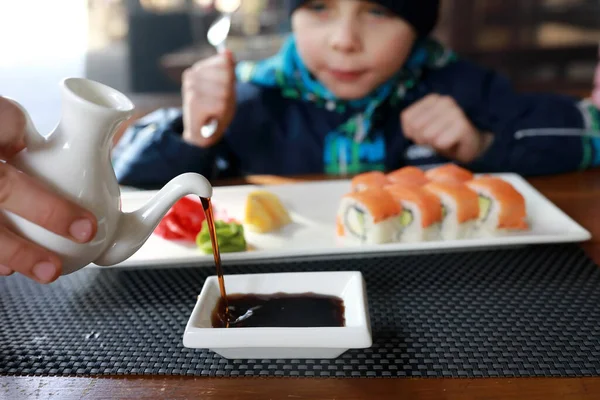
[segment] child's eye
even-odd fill
[[[368,9],[368,12],[373,15],[379,17],[388,17],[392,15],[392,14],[387,8],[381,7],[372,7]]]
[[[327,9],[327,4],[323,1],[309,1],[304,7],[309,10],[317,12],[324,11]]]

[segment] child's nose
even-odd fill
[[[330,44],[333,49],[342,52],[357,52],[360,48],[360,34],[354,26],[357,25],[347,22],[340,23],[335,26],[330,37]]]

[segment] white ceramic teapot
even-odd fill
[[[110,154],[113,137],[119,125],[132,116],[134,105],[125,95],[103,84],[82,78],[69,78],[61,81],[62,107],[60,122],[50,135],[44,137],[36,131],[26,110],[17,103],[27,117],[26,148],[9,162],[15,167],[47,184],[50,188],[95,214],[98,222],[98,229],[95,238],[87,244],[78,244],[48,231],[14,214],[1,210],[12,229],[24,237],[56,253],[63,260],[63,275],[67,275],[92,263],[102,266],[115,265],[131,257],[146,241],[171,206],[182,197],[191,194],[206,198],[212,197],[212,188],[207,179],[200,175],[191,173],[178,176],[171,181],[138,211],[126,214],[121,211],[120,189],[111,162]]]

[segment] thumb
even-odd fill
[[[229,49],[225,49],[222,54],[225,56],[228,62],[228,69],[231,80],[231,87],[234,87],[236,79],[236,62],[234,53],[230,50]]]
[[[0,157],[10,157],[25,147],[24,135],[26,124],[26,118],[22,111],[11,101],[6,98],[0,97]]]
[[[231,65],[235,65],[236,62],[234,53],[230,50],[231,49],[226,48],[221,51],[220,52],[221,55],[225,56],[227,60]]]

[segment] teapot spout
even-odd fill
[[[94,263],[100,266],[110,266],[118,264],[128,259],[141,248],[156,228],[162,219],[173,205],[184,196],[193,194],[203,198],[211,198],[213,191],[212,187],[208,180],[201,175],[193,173],[187,173],[174,178],[140,209],[130,213],[123,213],[120,218],[119,225],[111,244],[105,251]]]

